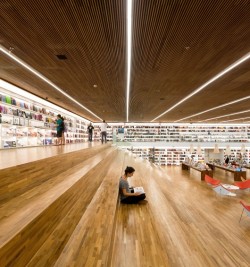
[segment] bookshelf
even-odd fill
[[[88,121],[78,116],[37,97],[36,100],[30,99],[14,93],[0,87],[0,148],[12,148],[34,146],[51,145],[55,143],[56,137],[56,124],[55,126],[56,115],[60,113],[64,117],[64,121],[66,129],[65,134],[65,139],[66,143],[75,143],[87,141],[87,127]],[[31,98],[33,97],[30,93]]]

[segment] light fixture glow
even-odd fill
[[[235,115],[241,114],[245,113],[250,112],[250,108],[249,110],[247,110],[239,112],[228,114],[220,116],[215,117],[200,121],[198,122],[202,122],[211,120],[221,118],[230,116]]]
[[[229,145],[227,145],[226,148],[225,153],[226,155],[230,155],[231,153],[231,149]]]
[[[193,144],[190,144],[189,152],[192,153],[194,153],[194,148]]]
[[[66,97],[81,107],[100,120],[103,120],[83,105],[81,104],[69,95],[62,90],[62,89],[57,86],[44,76],[29,65],[22,60],[20,59],[4,47],[1,44],[0,47],[0,51],[9,57],[22,66],[31,72],[38,77],[58,91]]]
[[[197,146],[197,155],[202,155],[202,150],[200,144]]]
[[[233,119],[220,122],[223,123],[234,121],[241,120],[249,119],[250,117],[243,117],[241,118]]]
[[[250,58],[250,52],[238,60],[222,71],[205,83],[195,90],[190,94],[178,102],[174,105],[158,116],[151,121],[151,122],[156,120],[164,115],[178,106],[196,94],[201,91],[216,80],[230,71]]]
[[[237,100],[232,101],[218,106],[212,108],[198,113],[194,114],[178,120],[174,122],[179,122],[184,120],[190,118],[206,113],[210,111],[212,111],[223,107],[237,103],[245,100],[250,99],[250,96],[246,96],[248,97],[241,98]]]
[[[70,116],[77,118],[86,122],[88,122],[90,121],[86,119],[69,111],[62,108],[37,96],[36,96],[13,85],[1,79],[0,80],[0,91],[4,90],[8,90],[5,92],[11,92],[20,97],[20,99],[25,100],[25,99],[35,101],[33,102],[39,106],[42,105],[51,109],[57,112],[61,112]]]
[[[132,45],[132,0],[127,0],[127,75],[126,94],[126,120],[128,123],[129,119],[129,108],[130,90],[131,70],[131,63]]]
[[[241,147],[241,151],[242,153],[246,153],[246,149],[245,144],[242,144]]]
[[[219,144],[215,144],[214,150],[213,153],[220,153],[218,145]]]

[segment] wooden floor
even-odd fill
[[[200,181],[200,174],[196,171],[184,171],[179,167],[157,167],[141,160],[135,160],[130,157],[125,161],[136,168],[135,178],[130,180],[133,185],[143,185],[147,194],[148,204],[132,206],[120,205],[118,211],[112,261],[112,266],[212,266],[250,266],[250,221],[248,217],[239,224],[241,209],[239,203],[240,198],[250,203],[250,192],[237,192],[237,197],[232,198],[216,196],[206,183]],[[222,179],[227,183],[233,183],[233,174],[219,171],[214,173],[214,177]],[[120,250],[124,253],[116,253]]]
[[[38,160],[54,156],[59,154],[72,152],[86,148],[91,147],[93,147],[99,144],[98,142],[84,142],[86,143],[72,144],[62,145],[54,146],[56,145],[51,146],[31,147],[20,148],[12,149],[4,149],[0,150],[0,169],[2,169],[27,163],[29,162]]]
[[[149,163],[108,145],[102,145],[98,143],[91,146],[87,144],[78,147],[82,153],[82,163],[79,163],[79,151],[76,146],[60,148],[56,147],[43,149],[41,153],[36,149],[28,151],[32,159],[36,158],[37,154],[42,155],[41,160],[53,155],[56,164],[56,155],[66,154],[74,158],[75,165],[63,174],[49,179],[43,178],[40,185],[14,196],[14,200],[8,198],[0,207],[0,240],[6,240],[9,232],[8,240],[0,244],[0,266],[28,266],[43,267],[52,266],[123,267],[127,266],[134,267],[179,267],[183,266],[192,267],[233,267],[237,266],[244,267],[250,266],[250,218],[244,218],[239,225],[239,220],[242,209],[239,203],[240,198],[250,204],[250,191],[237,191],[237,197],[226,197],[218,196],[205,182],[200,180],[200,173],[194,170],[188,171],[182,170],[181,166],[161,167]],[[135,205],[128,205],[120,204],[117,200],[119,176],[128,164],[136,169],[134,177],[130,178],[130,184],[134,186],[143,186],[146,192],[148,202]],[[226,183],[234,183],[233,174],[220,170],[215,170],[214,177],[220,179]],[[23,228],[18,230],[18,226],[12,218],[16,216],[21,216],[25,207],[30,213],[29,218],[25,218]],[[12,166],[23,164],[23,161],[19,162],[22,154],[22,149],[16,149],[16,163],[12,158]],[[36,208],[33,212],[31,203],[38,203],[42,210]],[[4,157],[13,151],[4,150]],[[46,206],[42,207],[44,201],[42,197],[46,196]],[[250,170],[247,170],[247,177],[250,177]],[[13,220],[8,223],[8,216]],[[66,155],[63,161],[68,161]],[[9,226],[13,229],[3,228]],[[33,213],[35,218],[30,218]]]

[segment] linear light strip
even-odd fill
[[[62,90],[62,89],[57,86],[44,76],[29,65],[19,58],[11,53],[11,52],[1,45],[0,46],[0,51],[15,61],[28,70],[44,81],[62,94],[72,101],[78,105],[83,108],[91,114],[100,120],[103,120],[83,105],[81,104],[69,95]]]
[[[241,120],[249,119],[250,117],[245,117],[241,118],[233,119],[224,121],[220,122],[223,123],[234,121]]]
[[[237,100],[226,103],[212,108],[198,113],[192,115],[181,119],[174,122],[179,122],[184,120],[190,118],[206,113],[210,111],[212,111],[223,107],[237,103],[245,100],[250,99],[250,96],[242,98],[241,98]]]
[[[53,111],[60,112],[87,122],[89,122],[90,121],[78,115],[60,107],[54,104],[43,99],[28,92],[23,90],[20,88],[1,79],[0,80],[0,93],[1,91],[8,94],[11,92],[12,93],[19,98],[25,101],[26,100],[32,100],[34,104],[38,105],[38,106],[42,105],[53,110]]]
[[[130,89],[131,71],[131,62],[132,44],[132,0],[127,0],[127,75],[126,94],[126,120],[128,123],[129,119],[129,107],[130,93]]]
[[[178,106],[193,96],[201,91],[216,80],[230,71],[245,61],[250,58],[250,52],[232,64],[222,71],[205,83],[195,90],[190,94],[164,112],[152,120],[151,122],[161,117]]]
[[[215,117],[200,121],[198,123],[211,120],[219,118],[228,117],[229,116],[241,114],[245,113],[250,112],[250,108],[249,110],[247,110],[239,112],[229,114]]]

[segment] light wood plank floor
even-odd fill
[[[38,160],[58,155],[58,154],[67,153],[79,150],[90,147],[96,146],[102,144],[99,142],[84,142],[86,143],[66,144],[67,145],[51,146],[31,147],[11,149],[1,149],[0,152],[0,169],[2,169],[27,163],[29,162]]]
[[[87,220],[86,237],[88,241],[88,251],[92,251],[91,256],[95,264],[84,265],[78,257],[74,263],[61,264],[60,266],[81,266],[94,267],[98,266],[113,267],[183,267],[250,267],[250,218],[245,218],[239,225],[239,220],[242,209],[239,203],[240,198],[250,204],[250,191],[237,191],[237,197],[225,197],[217,196],[205,182],[200,180],[200,173],[194,170],[188,171],[182,170],[180,166],[164,167],[155,166],[141,159],[136,159],[127,152],[122,165],[124,170],[127,165],[133,166],[136,170],[135,175],[129,180],[132,186],[143,186],[146,192],[148,203],[137,205],[117,205],[114,221],[114,226],[109,225],[109,229],[114,229],[110,248],[97,247],[102,243],[107,244],[103,241],[108,237],[101,224],[93,239],[93,243],[87,234],[93,225],[90,218],[101,212],[108,218],[108,213],[111,205],[110,199],[117,197],[107,193],[104,186],[100,194],[96,195],[93,202],[95,205],[82,217]],[[52,147],[40,148],[32,153],[47,157],[71,148],[64,145],[64,147]],[[1,151],[0,155],[11,153],[16,154],[11,161],[13,165],[23,164],[23,149]],[[215,170],[214,177],[220,179],[226,183],[233,183],[233,174],[220,170]],[[102,206],[102,202],[98,202],[98,198],[102,199],[106,197],[107,208]],[[110,181],[113,171],[109,172],[104,181]],[[73,242],[70,248],[72,254],[76,248]],[[103,260],[98,252],[106,248],[102,254]],[[94,175],[88,179],[95,183]],[[74,146],[81,150],[83,146]],[[250,178],[250,169],[246,176]],[[121,171],[117,168],[116,175]],[[30,265],[37,266],[35,262]],[[113,185],[108,182],[108,187]],[[47,267],[52,265],[41,265]],[[26,162],[31,158],[27,157]],[[55,262],[54,258],[51,262]]]
[[[239,220],[242,209],[239,203],[240,198],[250,203],[250,192],[237,191],[237,197],[221,197],[216,195],[206,183],[200,181],[200,173],[194,171],[189,172],[181,170],[181,167],[157,167],[139,159],[134,159],[129,155],[126,160],[126,165],[133,165],[136,170],[134,177],[130,179],[130,184],[136,186],[142,185],[147,193],[148,205],[119,205],[117,215],[116,229],[111,262],[111,267],[140,266],[164,266],[179,267],[183,266],[202,267],[207,266],[216,267],[229,266],[233,267],[238,266],[245,267],[250,266],[250,219],[246,218],[239,225]],[[233,183],[233,176],[229,173],[218,171],[213,176],[221,179],[225,182]]]

